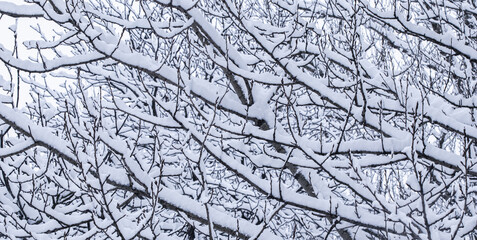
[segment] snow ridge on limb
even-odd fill
[[[18,5],[14,3],[10,2],[1,1],[0,4],[0,13],[3,14],[13,17],[30,17],[34,18],[39,17],[44,17],[45,15],[44,11],[39,6],[32,4],[24,4]]]

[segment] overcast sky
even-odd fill
[[[9,50],[13,50],[14,44],[14,34],[12,30],[16,25],[19,49],[19,58],[24,59],[32,58],[35,59],[38,57],[37,50],[29,50],[23,45],[23,41],[28,40],[40,40],[41,36],[31,26],[40,26],[43,32],[44,30],[47,37],[51,37],[52,30],[53,26],[45,20],[32,18],[21,18],[16,21],[11,17],[3,15],[0,20],[0,31],[1,35],[0,40],[0,44],[5,48]],[[25,102],[32,100],[29,95],[29,86],[20,82],[20,98],[19,105],[20,107],[25,106]],[[10,74],[8,72],[5,64],[1,63],[0,66],[0,75],[7,81],[11,80]],[[11,2],[17,4],[29,4],[19,0],[2,0],[2,2]],[[13,76],[13,81],[16,85],[16,72],[12,72]],[[41,53],[48,55],[45,51]]]

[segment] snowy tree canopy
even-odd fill
[[[65,0],[0,1],[0,24],[9,25],[1,30],[3,41],[0,50],[0,237],[8,239],[243,239],[472,239],[477,238],[477,43],[477,4],[468,0]]]

